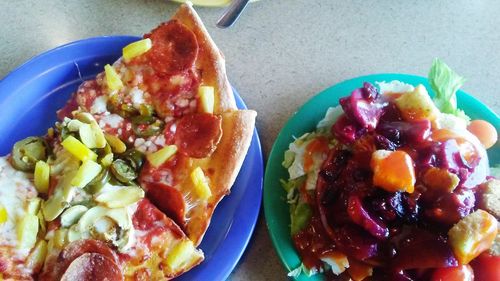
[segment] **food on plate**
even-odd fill
[[[57,112],[59,120],[44,136],[27,138],[16,143],[11,154],[0,158],[0,279],[37,280],[168,280],[180,275],[203,261],[204,255],[199,246],[208,227],[214,210],[221,199],[229,193],[245,157],[253,132],[256,113],[250,110],[238,110],[225,71],[224,59],[191,6],[186,4],[181,6],[170,21],[163,23],[139,40],[123,48],[123,56],[111,65],[107,65],[95,79],[83,82],[64,107]]]
[[[439,60],[434,60],[428,80],[435,95],[431,97],[424,85],[411,85],[398,81],[378,82],[377,86],[367,83],[339,101],[339,106],[329,108],[315,130],[296,138],[285,153],[282,165],[288,170],[289,178],[280,180],[287,193],[286,201],[290,204],[291,236],[295,247],[302,262],[288,276],[310,275],[323,273],[333,280],[473,280],[474,276],[495,276],[495,268],[499,268],[498,232],[500,181],[491,175],[486,150],[496,142],[496,129],[485,121],[472,120],[457,106],[455,94],[465,81]]]

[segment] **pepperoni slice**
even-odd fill
[[[184,71],[192,66],[197,56],[199,47],[195,34],[183,24],[176,20],[172,20],[162,24],[144,37],[152,39],[152,48],[147,54],[151,65],[156,72],[160,74],[166,74]]]
[[[175,137],[175,142],[180,151],[190,157],[197,158],[204,158],[210,156],[215,150],[222,136],[222,117],[206,113],[194,113],[196,114],[186,115],[181,118],[177,125]]]
[[[185,213],[186,205],[183,197],[181,193],[176,189],[172,187],[165,184],[156,182],[147,183],[146,188],[147,192],[147,196],[151,201],[157,208],[175,221],[178,225],[185,226]]]
[[[123,281],[123,276],[117,264],[111,259],[99,253],[86,253],[73,260],[73,261],[62,276],[61,281]]]
[[[107,257],[113,260],[116,260],[116,257],[112,249],[108,247],[106,243],[98,240],[88,239],[84,240],[78,240],[68,244],[60,254],[57,260],[61,263],[65,263],[68,265],[75,259],[80,256],[86,253],[98,253]]]

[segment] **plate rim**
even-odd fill
[[[222,261],[223,267],[210,270],[216,273],[214,275],[223,280],[228,278],[240,261],[247,248],[254,233],[260,213],[263,190],[264,159],[260,137],[256,126],[252,136],[251,142],[238,176],[242,174],[243,168],[246,160],[250,158],[253,160],[250,167],[254,171],[249,171],[250,175],[257,174],[257,179],[252,179],[252,184],[248,183],[242,192],[242,198],[251,193],[252,197],[257,198],[256,202],[251,202],[240,204],[235,209],[232,221],[217,247],[212,254],[212,258],[218,256],[218,253],[224,254],[225,259],[218,261],[219,266]],[[30,58],[6,74],[0,81],[0,93],[3,89],[14,88],[9,93],[0,95],[0,104],[6,101],[16,92],[22,89],[22,83],[27,83],[36,77],[31,73],[38,72],[31,67],[37,66],[48,71],[53,65],[49,68],[46,66],[42,67],[43,61],[60,52],[70,52],[75,48],[81,48],[90,44],[122,44],[123,48],[126,44],[140,39],[141,37],[133,35],[104,35],[91,37],[69,42],[40,53]],[[246,104],[232,84],[231,86],[239,109],[247,109]],[[112,52],[107,50],[98,49],[98,50],[87,51],[89,55],[96,54],[96,56],[116,55],[116,52]],[[200,267],[195,267],[177,278],[182,278]],[[220,253],[220,248],[231,248],[230,253]],[[231,197],[230,194],[223,198],[219,204]],[[20,82],[21,86],[15,85]],[[243,215],[245,219],[238,219],[242,217]],[[218,210],[215,208],[214,213]],[[251,208],[247,207],[251,204]]]
[[[327,87],[315,94],[298,107],[298,109],[291,114],[279,132],[273,144],[268,157],[265,170],[263,199],[264,211],[266,226],[274,248],[284,268],[289,271],[296,268],[291,263],[290,259],[297,260],[300,265],[300,259],[288,234],[286,245],[291,247],[293,256],[281,247],[284,242],[280,241],[284,238],[277,234],[280,224],[275,222],[275,209],[276,200],[273,200],[273,192],[276,192],[277,184],[279,189],[279,193],[284,194],[284,190],[280,186],[276,175],[273,175],[272,171],[275,166],[280,166],[283,159],[282,143],[286,139],[290,139],[289,133],[293,134],[294,128],[293,123],[297,123],[298,116],[314,104],[322,97],[327,95],[331,92],[340,91],[342,87],[349,85],[356,84],[361,87],[363,82],[387,81],[398,80],[405,82],[413,80],[425,85],[427,89],[430,89],[427,78],[419,75],[403,73],[378,73],[363,75],[339,81]],[[499,115],[488,106],[472,95],[460,89],[457,93],[457,101],[459,105],[465,103],[472,103],[474,107],[480,107],[482,112],[477,115],[488,116],[483,119],[488,119],[497,118],[493,124],[498,131],[500,131],[500,122]],[[291,279],[300,280],[324,280],[322,273],[309,278],[305,278],[304,273],[299,276]],[[351,88],[346,94],[335,93],[335,100],[328,104],[329,107],[338,105],[338,98],[349,94],[355,88]],[[320,112],[323,117],[326,111]],[[432,90],[428,91],[432,96]],[[313,121],[319,122],[321,119]]]

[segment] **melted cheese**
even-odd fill
[[[0,158],[0,204],[2,204],[7,211],[8,218],[6,222],[0,225],[0,246],[6,246],[17,247],[18,239],[16,232],[16,226],[18,221],[26,215],[26,205],[28,200],[37,197],[37,192],[32,183],[29,175],[13,168],[8,161],[6,156]],[[18,250],[16,254],[21,259],[26,257],[30,249],[26,250]]]

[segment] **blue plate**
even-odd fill
[[[86,39],[67,44],[42,54],[25,63],[0,81],[0,109],[0,156],[9,153],[14,143],[19,140],[32,135],[44,135],[46,131],[56,120],[56,110],[62,107],[83,80],[91,79],[103,70],[103,66],[114,61],[121,56],[122,48],[126,45],[141,38],[132,36],[111,36]],[[263,173],[263,158],[258,134],[255,130],[249,150],[242,167],[230,194],[222,200],[215,211],[209,228],[200,246],[205,254],[205,261],[193,269],[176,280],[225,280],[234,268],[242,255],[254,230],[261,204]],[[246,105],[234,90],[238,108],[246,109]]]

